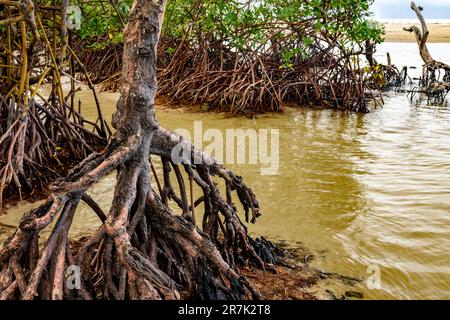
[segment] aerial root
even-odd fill
[[[167,173],[160,191],[154,191],[150,184],[151,165],[148,154],[144,155],[139,147],[140,142],[134,136],[119,143],[110,145],[105,151],[91,155],[79,166],[72,170],[68,177],[59,181],[51,189],[55,191],[42,206],[25,214],[18,229],[0,248],[0,298],[5,299],[100,299],[178,299],[189,296],[204,299],[227,299],[260,298],[259,294],[239,271],[243,266],[274,270],[275,259],[268,244],[250,238],[233,202],[232,195],[235,191],[246,212],[247,217],[252,210],[252,222],[260,215],[258,202],[251,189],[246,186],[241,178],[208,157],[205,165],[175,164],[166,156],[166,148],[158,155],[175,171],[179,184],[184,174],[202,189],[201,201],[204,205],[203,219],[200,227],[192,224],[192,211],[199,202],[189,198],[187,193],[191,188],[182,189],[183,195],[176,195],[174,189],[169,190],[173,199],[184,199],[174,203],[180,207],[181,215],[174,214],[168,205],[169,199],[164,200],[164,193],[172,177]],[[77,206],[81,200],[87,203],[103,224],[90,237],[77,243],[69,242],[68,235]],[[118,169],[117,183],[110,211],[105,214],[88,192],[89,187],[114,169]],[[74,264],[80,266],[81,278],[79,290],[74,291],[69,289],[66,282],[65,268]],[[53,222],[58,219],[43,249],[39,250],[39,234]],[[213,176],[223,180],[227,190],[226,200],[222,197]],[[159,179],[155,170],[154,179]]]

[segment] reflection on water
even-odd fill
[[[359,115],[329,110],[299,109],[288,109],[285,114],[264,115],[255,120],[243,118],[228,118],[223,115],[161,111],[158,115],[161,124],[169,129],[184,128],[192,131],[194,121],[202,120],[204,129],[217,128],[223,131],[228,128],[276,128],[280,130],[280,167],[278,176],[260,176],[260,165],[234,165],[230,167],[243,176],[259,197],[263,215],[250,229],[253,234],[262,234],[276,240],[288,240],[292,245],[300,241],[317,254],[313,265],[327,271],[366,278],[368,266],[379,266],[381,273],[381,289],[362,289],[366,298],[450,298],[450,181],[450,111],[448,107],[410,106],[405,94],[387,94],[384,109],[367,115]],[[379,50],[380,55],[389,50],[395,62],[401,59],[408,65],[421,65],[415,44],[389,44]],[[107,212],[111,200],[115,177],[111,174],[89,191]],[[98,225],[98,218],[83,206],[76,218],[72,235],[86,235]],[[11,208],[8,215],[0,218],[2,223],[17,224],[22,213],[35,205],[25,204],[18,208]],[[111,117],[118,94],[104,93],[101,97],[107,118]],[[445,60],[450,45],[432,44],[429,49],[437,59]],[[88,92],[82,92],[85,112],[95,111],[92,99]]]

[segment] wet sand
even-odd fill
[[[382,24],[385,26],[385,42],[416,42],[415,38],[414,33],[410,33],[403,30],[403,27],[408,27],[412,25],[420,26],[418,22],[413,24],[406,22],[401,23],[397,22],[386,22]],[[450,23],[428,23],[428,29],[430,33],[428,41],[429,42],[439,43],[450,42]]]

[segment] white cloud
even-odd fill
[[[415,1],[417,5],[428,6],[432,5],[433,6],[441,6],[450,7],[450,1],[448,0],[417,0]],[[401,4],[405,4],[409,6],[411,0],[375,0],[375,5],[384,5]]]
[[[388,17],[391,18],[415,18],[414,14],[410,11],[410,4],[411,0],[375,0],[370,10],[374,13],[373,16],[376,19]],[[426,13],[425,13],[428,18],[439,18],[450,19],[450,0],[415,0],[416,4],[424,7]]]

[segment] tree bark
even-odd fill
[[[117,129],[106,148],[101,152],[92,154],[69,172],[68,176],[52,186],[52,193],[44,205],[25,214],[13,236],[0,247],[0,297],[7,299],[17,298],[28,299],[95,298],[118,299],[179,299],[181,289],[200,299],[239,299],[259,296],[244,276],[239,274],[239,266],[245,265],[271,269],[276,261],[269,246],[248,236],[246,228],[240,219],[231,198],[224,201],[213,178],[217,176],[226,183],[229,191],[235,191],[244,208],[247,220],[251,210],[253,223],[260,214],[258,202],[251,189],[246,186],[241,178],[179,136],[160,127],[155,115],[154,102],[157,88],[156,75],[156,51],[166,1],[152,0],[135,0],[124,33],[123,77],[120,97],[113,119],[113,126]],[[177,176],[181,175],[180,167],[203,191],[202,199],[205,205],[202,229],[192,223],[193,200],[187,208],[184,202],[188,200],[186,187],[180,198],[171,190],[169,172],[164,172],[164,188],[172,198],[184,199],[180,204],[183,215],[174,214],[169,208],[163,192],[159,194],[150,186],[151,161],[153,155],[177,167]],[[80,199],[85,201],[102,220],[102,226],[76,250],[67,244],[70,227]],[[87,193],[90,187],[113,170],[117,170],[117,181],[110,210],[106,215]],[[76,260],[82,271],[82,287],[79,291],[66,293],[63,289],[62,270]],[[172,148],[179,144],[193,151],[190,161],[180,164],[173,163],[171,159]],[[58,220],[41,253],[36,256],[37,234],[49,225],[57,216]],[[202,164],[194,164],[194,158],[202,158]],[[10,269],[13,264],[18,273],[11,274]]]
[[[435,73],[440,69],[445,71],[444,79],[447,79],[450,72],[450,65],[434,60],[431,55],[426,44],[429,36],[429,31],[425,19],[422,14],[423,8],[416,5],[413,0],[411,3],[411,9],[415,12],[418,19],[421,25],[421,29],[415,26],[408,27],[403,30],[409,32],[414,32],[419,49],[420,55],[424,63],[424,81],[431,80],[433,83],[436,79]]]

